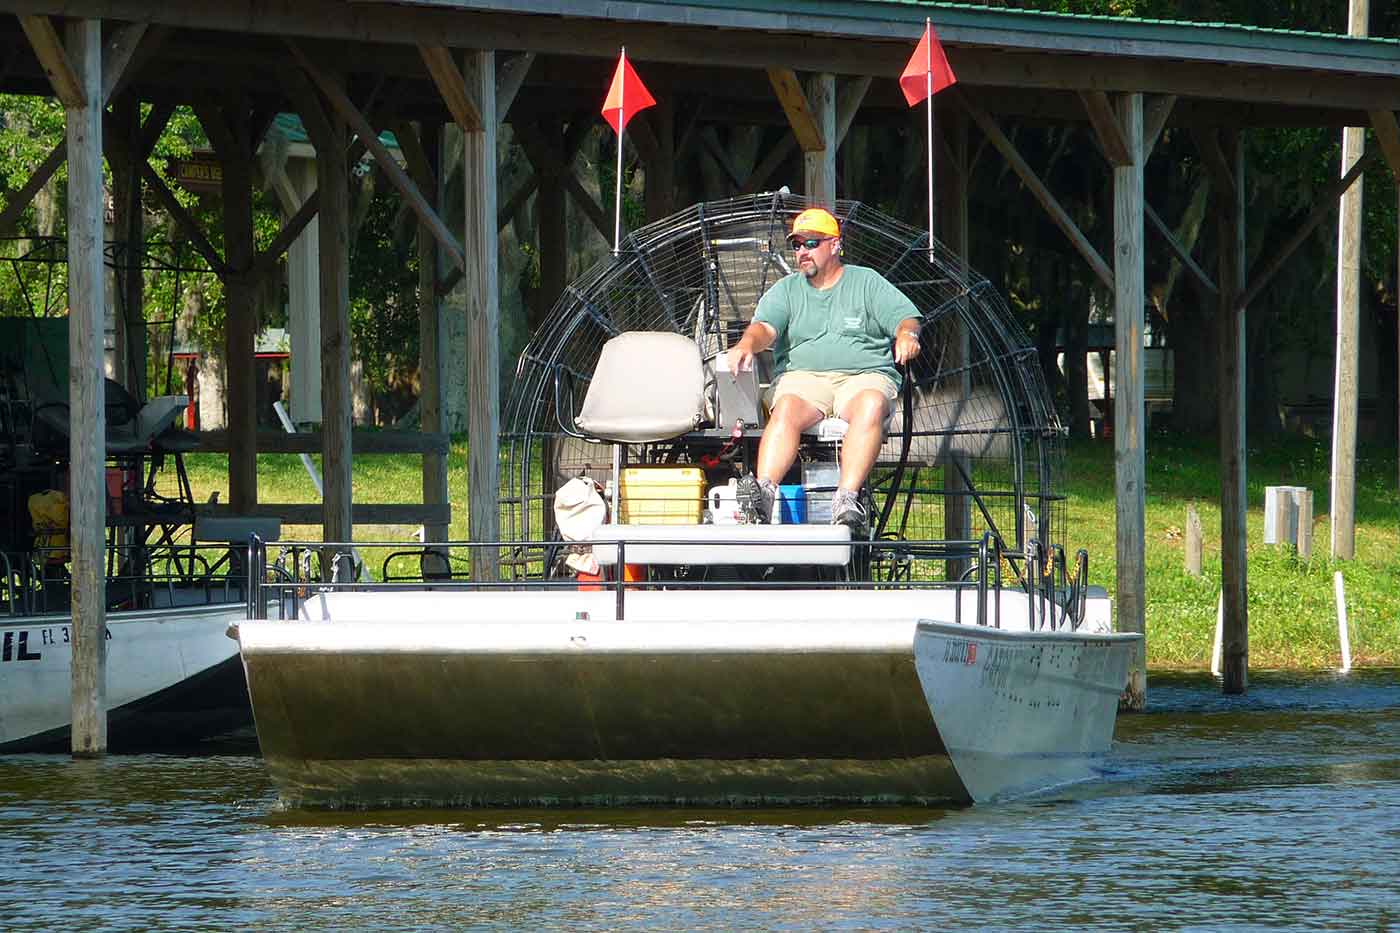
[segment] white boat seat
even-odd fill
[[[617,563],[616,541],[625,541],[624,555],[627,563],[666,565],[802,565],[845,566],[850,560],[850,529],[843,525],[806,524],[800,525],[644,525],[614,524],[601,526],[592,533],[593,553],[600,565],[611,566]]]
[[[698,346],[690,338],[671,332],[635,331],[621,334],[605,342],[575,424],[583,433],[597,439],[619,443],[638,443],[668,440],[695,429],[703,419],[705,382],[703,364]]]

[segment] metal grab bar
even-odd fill
[[[932,564],[940,564],[952,557],[975,558],[977,563],[973,579],[874,579],[746,580],[737,585],[756,590],[794,588],[809,590],[836,589],[868,589],[949,590],[959,594],[971,588],[976,593],[975,624],[986,627],[1001,628],[1001,591],[1004,584],[1003,557],[1030,558],[1035,554],[1035,545],[1027,552],[1009,552],[995,533],[988,531],[977,541],[925,541],[884,540],[848,542],[851,550],[898,555],[905,553]],[[351,545],[329,542],[268,542],[251,535],[248,546],[247,618],[254,621],[268,618],[267,602],[277,594],[280,616],[297,618],[301,602],[309,592],[376,591],[411,591],[425,584],[405,581],[360,582],[334,574],[328,583],[313,559],[318,555],[338,564]],[[618,620],[626,618],[626,595],[629,590],[731,590],[736,581],[677,578],[630,581],[626,571],[630,543],[621,539],[605,543],[616,552],[612,584]],[[579,585],[574,579],[550,579],[548,569],[541,567],[539,579],[471,580],[432,580],[432,590],[465,591],[573,589]],[[531,553],[543,554],[558,541],[433,542],[434,550],[446,553],[454,549],[508,548],[528,561]],[[727,540],[717,531],[716,541],[705,543],[716,547],[767,545],[831,547],[831,541],[779,541]],[[359,541],[357,547],[403,548],[402,541]],[[964,609],[961,596],[954,600],[954,621],[963,623]],[[647,542],[647,547],[695,546],[696,542]],[[281,547],[276,567],[269,567],[268,549]],[[1039,567],[1033,559],[1027,562],[1036,568],[1035,588],[1040,589]],[[1035,607],[1031,607],[1031,623],[1035,623]]]

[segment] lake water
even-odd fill
[[[190,930],[216,928],[317,930],[506,928],[515,929],[905,929],[920,928],[1156,930],[1400,929],[1400,671],[1334,677],[1256,678],[1246,698],[1223,698],[1209,677],[1155,677],[1150,681],[1148,714],[1120,717],[1115,745],[1101,780],[1011,804],[961,809],[721,811],[665,810],[322,813],[282,810],[251,742],[226,743],[190,756],[133,756],[75,763],[64,756],[0,756],[0,868],[5,894],[0,924],[9,929]]]

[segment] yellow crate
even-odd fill
[[[705,488],[703,469],[697,466],[640,466],[621,469],[620,522],[624,524],[700,524],[702,516]]]

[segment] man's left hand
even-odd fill
[[[918,356],[921,348],[917,333],[906,331],[900,331],[896,336],[894,347],[894,359],[896,364],[903,365]]]

